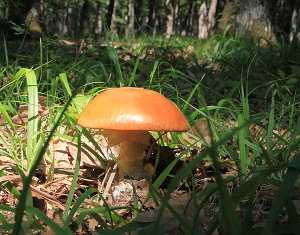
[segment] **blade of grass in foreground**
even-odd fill
[[[167,193],[167,197],[175,190],[180,181],[187,177],[192,171],[192,170],[196,168],[200,162],[205,156],[209,154],[213,161],[216,171],[216,179],[219,189],[221,202],[221,206],[222,212],[224,219],[224,223],[227,234],[239,235],[241,231],[241,223],[239,219],[235,210],[235,206],[233,201],[229,194],[224,181],[220,172],[220,164],[218,160],[217,151],[218,147],[224,144],[231,139],[234,134],[241,130],[243,126],[238,128],[234,128],[225,134],[223,138],[216,142],[212,144],[212,147],[205,151],[201,153],[196,157],[186,164],[186,166],[178,172],[177,176],[172,180],[168,188]]]
[[[275,91],[273,95],[272,94],[271,108],[269,116],[269,120],[267,130],[266,142],[267,144],[267,152],[270,158],[271,157],[273,156],[273,152],[272,148],[273,144],[273,132],[275,125],[275,100],[274,95],[275,97]]]
[[[68,97],[71,97],[72,95],[72,91],[70,87],[66,73],[60,73],[59,75],[59,79],[61,82],[65,90],[68,95]]]
[[[244,81],[241,81],[241,95],[242,107],[242,111],[243,112],[238,115],[238,125],[244,127],[239,131],[238,136],[238,141],[240,153],[240,170],[243,177],[246,173],[249,165],[249,158],[248,160],[249,154],[249,149],[246,143],[246,142],[249,138],[249,126],[247,125],[249,118],[250,120],[249,110],[249,106],[247,90],[247,84],[245,89],[242,82]]]
[[[9,65],[8,53],[7,46],[6,38],[3,32],[2,35],[3,39],[4,51],[6,64],[7,68]]]
[[[7,124],[8,124],[11,129],[15,131],[15,126],[13,122],[6,109],[5,105],[3,105],[0,101],[0,113],[2,116],[2,117]]]
[[[163,183],[169,175],[170,174],[172,170],[175,166],[179,159],[180,158],[175,158],[163,171],[155,181],[152,185],[154,189],[158,190],[159,188]]]
[[[70,210],[70,205],[66,212],[70,212],[65,216],[64,220],[65,226],[69,226],[69,224],[71,221],[73,217],[78,210],[80,206],[86,198],[87,198],[92,194],[98,191],[94,190],[96,189],[90,188],[82,194],[80,196],[77,201],[76,201],[71,209]],[[73,199],[73,196],[71,197],[68,196],[68,199],[71,198]],[[73,194],[74,196],[74,191]]]
[[[139,65],[140,61],[141,60],[137,59],[134,65],[133,71],[131,72],[129,80],[128,85],[129,86],[135,85],[135,80],[137,73],[137,69]]]
[[[78,145],[77,150],[77,155],[76,162],[75,164],[73,177],[69,193],[68,194],[67,200],[64,213],[63,215],[63,219],[67,225],[70,222],[68,214],[73,200],[75,191],[77,187],[77,182],[79,174],[81,157],[81,134],[82,133],[78,132],[77,141]]]
[[[157,59],[155,62],[152,70],[149,77],[149,86],[151,86],[154,79],[154,76],[157,70],[159,65],[159,61]]]
[[[281,212],[283,206],[287,204],[289,199],[292,195],[294,185],[300,173],[300,157],[298,154],[294,159],[289,165],[288,169],[284,177],[279,190],[276,197],[273,201],[272,205],[266,225],[266,234],[274,234],[272,233],[274,230],[276,225],[276,221],[280,212]]]
[[[121,87],[122,86],[124,85],[124,79],[123,77],[121,68],[119,60],[117,54],[116,50],[112,47],[108,47],[107,50],[108,55],[112,62],[113,62],[116,75],[116,77]]]
[[[187,99],[184,104],[183,109],[182,107],[182,112],[185,113],[189,107],[192,99],[197,91],[199,87],[201,84],[202,80],[200,80],[196,85],[192,91],[190,93]]]
[[[222,224],[223,224],[225,230],[225,234],[228,234],[237,235],[241,234],[241,222],[235,210],[235,206],[233,201],[227,189],[223,178],[220,171],[220,164],[218,160],[217,149],[213,147],[212,147],[209,152],[210,157],[211,157],[215,167],[216,173],[216,181],[219,187],[220,197],[220,206],[222,211],[221,212],[223,215],[224,220]]]
[[[164,229],[162,226],[163,226],[164,218],[164,213],[166,209],[168,209],[172,215],[173,217],[180,225],[185,234],[191,234],[191,230],[192,228],[188,220],[171,206],[169,202],[169,196],[166,197],[159,192],[150,184],[149,187],[149,192],[152,197],[156,202],[157,205],[160,201],[160,206],[157,215],[154,222],[154,226],[152,228],[148,228],[150,229],[152,233],[162,234]]]
[[[247,122],[243,114],[239,114],[238,117],[238,125],[240,126],[244,126],[239,132],[238,135],[238,140],[240,155],[240,170],[242,175],[245,175],[247,171],[249,161],[248,158],[248,147],[246,144],[247,138],[249,137],[248,130],[248,126],[245,126],[245,122],[246,124]]]
[[[35,148],[37,143],[38,133],[39,118],[38,117],[38,96],[37,79],[34,70],[30,69],[20,69],[25,71],[24,72],[27,81],[28,101],[28,114],[27,135],[27,169],[28,171],[31,167],[34,160],[35,154]]]
[[[20,199],[17,205],[16,209],[15,218],[15,222],[12,235],[18,235],[20,234],[22,221],[24,215],[24,211],[26,206],[26,200],[28,192],[30,187],[30,183],[34,174],[46,151],[51,139],[60,123],[63,116],[69,105],[70,104],[73,97],[71,97],[66,104],[61,112],[57,117],[51,130],[44,144],[43,148],[38,152],[34,162],[33,161],[32,166],[29,171],[28,176],[23,179],[23,188]]]
[[[74,234],[72,232],[69,228],[64,229],[59,226],[59,225],[54,222],[38,209],[33,207],[31,208],[27,208],[27,210],[32,211],[30,212],[36,216],[48,226],[56,235],[70,235]]]

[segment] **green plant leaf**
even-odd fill
[[[39,105],[38,96],[37,79],[34,70],[30,69],[24,69],[25,71],[25,76],[27,80],[28,102],[28,114],[27,135],[27,157],[28,165],[27,169],[30,169],[32,166],[32,164],[35,159],[36,153],[35,148],[37,144],[39,131],[39,119],[38,115]]]
[[[60,73],[59,75],[59,79],[63,85],[63,87],[68,95],[68,97],[71,97],[72,95],[72,91],[70,87],[66,73]]]

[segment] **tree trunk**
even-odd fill
[[[37,0],[23,0],[22,2],[10,1],[8,1],[8,20],[18,25],[24,24],[27,14],[31,9],[36,1]]]
[[[107,10],[106,19],[106,25],[109,30],[111,27],[113,12],[114,12],[115,0],[110,0],[109,3]]]
[[[209,34],[211,34],[213,29],[215,25],[216,14],[218,2],[218,0],[211,0],[211,2],[208,14],[208,22]]]
[[[36,0],[31,7],[31,9],[27,12],[26,16],[25,21],[26,26],[28,27],[31,35],[33,36],[37,36],[39,37],[42,32],[42,28],[40,24],[41,5],[41,1],[40,0]]]
[[[126,36],[133,37],[135,32],[134,31],[134,23],[135,17],[134,4],[134,0],[128,0],[128,26],[126,28],[126,33],[125,31]]]
[[[189,21],[189,30],[188,34],[193,36],[197,36],[198,34],[198,23],[199,19],[198,14],[199,16],[198,11],[198,7],[196,4],[193,4],[193,6],[191,14]]]
[[[68,2],[67,11],[67,15],[65,21],[66,27],[67,31],[66,29],[66,34],[71,35],[74,37],[75,35],[74,26],[73,22],[74,20],[72,16],[74,15],[74,9],[71,5],[70,7],[70,2]]]
[[[21,26],[25,24],[28,28],[31,35],[34,36],[38,35],[43,32],[40,23],[39,24],[40,13],[40,0],[24,0],[22,1],[9,1],[7,2],[8,12],[8,22],[12,22],[16,25]],[[10,24],[9,24],[1,26],[2,27],[7,27],[8,34],[12,34],[15,33],[14,27]]]
[[[180,29],[181,30],[181,34],[182,36],[186,36],[190,30],[191,25],[190,21],[192,14],[194,2],[193,0],[189,0],[188,3],[188,8],[187,12],[183,21],[182,27],[184,28]]]
[[[179,6],[180,2],[179,0],[175,0],[174,3],[174,27],[173,25],[174,29],[174,34],[177,33],[177,32],[179,28],[179,22],[180,24],[179,17]]]
[[[83,37],[89,33],[89,22],[90,8],[90,4],[89,0],[85,0],[83,5],[82,6],[80,15],[79,28],[79,34],[82,38]]]
[[[267,40],[271,40],[274,36],[272,30],[270,16],[269,18],[266,5],[259,0],[244,0],[239,3],[238,7],[238,11],[236,17],[236,31],[241,35],[248,35],[255,38],[263,38]]]
[[[267,0],[263,1],[259,0],[245,0],[239,2],[237,14],[235,19],[236,27],[237,32],[243,35],[247,35],[255,38],[262,39],[273,42],[277,39],[289,41],[291,36],[291,32],[296,25],[298,12],[299,12],[300,4],[299,0]]]
[[[96,41],[100,38],[102,31],[103,24],[102,19],[102,14],[101,16],[102,11],[102,7],[100,2],[98,2],[96,8],[95,22],[94,31]]]
[[[63,35],[65,31],[67,26],[66,25],[67,12],[65,10],[67,2],[65,1],[59,1],[61,2],[57,3],[57,7],[55,12],[55,16],[54,20],[56,28],[56,32],[61,35]],[[80,13],[81,15],[81,10]]]
[[[110,30],[113,34],[117,34],[118,33],[117,30],[117,24],[116,20],[117,14],[118,0],[114,0],[114,4],[113,9],[111,20]]]
[[[203,39],[207,38],[208,36],[207,20],[207,8],[206,1],[203,1],[200,6],[198,14],[199,19],[198,20],[198,38]]]
[[[154,12],[155,12],[154,16],[154,20],[153,35],[155,35],[160,31],[162,31],[164,21],[164,17],[160,16],[163,14],[160,14],[163,7],[163,3],[159,0],[155,0],[155,5],[154,10],[155,8]]]
[[[207,1],[203,1],[200,6],[198,14],[199,19],[198,22],[198,38],[203,39],[204,39],[211,35],[212,33],[213,28],[215,24],[215,18],[218,0],[211,0],[209,8],[208,7],[208,3]]]
[[[292,26],[293,18],[297,18],[297,12],[299,12],[300,8],[300,4],[299,0],[267,0],[265,6],[267,9],[267,13],[271,23],[272,31],[276,36],[279,39],[289,40],[290,34],[292,30],[293,26],[293,24]],[[296,23],[295,20],[294,23]]]
[[[156,0],[148,0],[148,5],[149,9],[148,14],[148,32],[153,33],[154,29],[156,12],[155,10]]]
[[[238,7],[236,3],[234,1],[226,0],[224,3],[223,8],[221,11],[221,16],[219,20],[218,21],[218,29],[222,32],[226,31],[229,32],[234,32],[235,29],[234,24],[235,26],[235,22],[234,18],[237,13]]]
[[[147,4],[146,6],[144,0],[133,0],[134,4],[134,29],[135,33],[138,31],[142,30],[143,31],[148,24],[148,16],[145,17],[144,10],[145,9],[147,8]]]
[[[66,2],[66,5],[64,5],[62,25],[62,34],[64,35],[68,34],[68,21],[69,5],[68,7],[69,2]]]
[[[291,22],[291,31],[289,35],[290,42],[291,41],[300,41],[300,6],[300,2],[298,5],[293,11]]]
[[[174,12],[175,14],[174,0],[167,0],[166,3],[166,30],[165,34],[167,38],[170,38],[174,33]]]

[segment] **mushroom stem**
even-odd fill
[[[147,153],[147,150],[150,146],[152,142],[153,138],[147,131],[125,131],[105,130],[103,134],[107,139],[109,147],[118,147],[118,153],[117,160],[120,172],[135,178],[142,178],[147,176],[147,171],[146,173],[143,167],[143,160]]]

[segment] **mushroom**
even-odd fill
[[[92,99],[81,113],[77,123],[83,127],[101,129],[104,136],[107,140],[109,147],[118,147],[118,152],[117,161],[120,171],[132,177],[145,177],[146,172],[143,169],[143,160],[149,148],[154,141],[149,131],[186,131],[189,125],[185,117],[174,103],[159,93],[148,89],[129,87],[124,87],[120,88],[110,88],[103,91]]]

